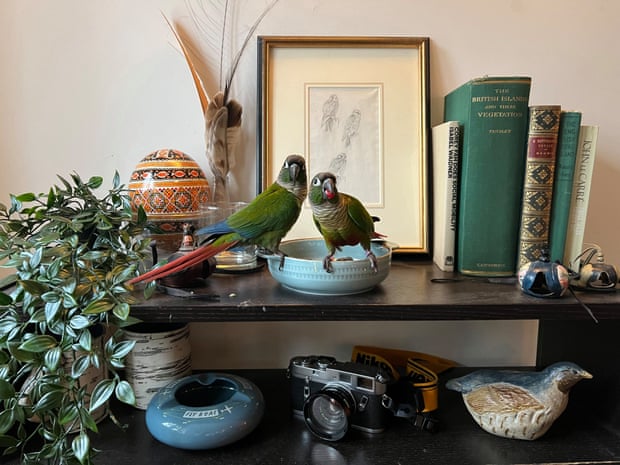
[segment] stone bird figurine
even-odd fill
[[[516,439],[533,440],[543,436],[554,422],[567,407],[569,390],[580,380],[592,378],[592,375],[572,362],[557,362],[538,372],[502,370],[478,370],[462,377],[451,379],[446,384],[447,388],[461,393],[467,409],[476,422],[486,431],[497,436]]]

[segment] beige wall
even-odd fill
[[[191,25],[186,4],[196,5],[198,0],[117,0],[102,2],[78,0],[3,0],[0,4],[0,58],[0,147],[4,162],[0,175],[0,201],[6,201],[8,193],[43,190],[56,180],[55,173],[65,175],[74,169],[84,177],[96,174],[110,180],[115,169],[126,179],[142,156],[157,148],[172,147],[191,153],[205,168],[202,113],[187,69],[161,14]],[[615,46],[620,3],[603,0],[474,0],[470,1],[280,0],[260,27],[259,34],[317,35],[395,35],[428,36],[431,40],[431,123],[441,122],[444,94],[468,79],[485,74],[523,74],[533,76],[531,103],[560,103],[564,108],[582,110],[585,123],[601,125],[586,240],[602,245],[608,262],[620,264],[619,220],[616,188],[620,180],[620,132],[616,130],[620,95],[616,87],[620,73],[620,57]],[[534,361],[536,322],[386,323],[382,325],[363,323],[198,324],[193,326],[196,368],[257,366],[261,367],[284,366],[290,356],[311,351],[347,357],[352,343],[373,343],[432,352],[472,365],[527,364]],[[252,199],[255,185],[256,47],[253,41],[243,57],[232,92],[244,107],[243,146],[233,176],[233,196],[240,200]],[[237,24],[247,27],[257,15],[263,1],[241,1]]]

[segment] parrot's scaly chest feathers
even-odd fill
[[[348,224],[348,213],[345,205],[341,201],[337,200],[336,202],[326,201],[312,206],[313,213],[314,215],[321,225],[322,229],[327,230],[335,230],[344,227]]]

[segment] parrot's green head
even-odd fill
[[[336,203],[338,200],[338,191],[336,185],[336,179],[335,175],[329,172],[321,172],[314,176],[311,182],[309,197],[311,204],[318,205],[327,202]]]
[[[287,156],[279,173],[277,183],[284,188],[293,193],[302,200],[305,198],[307,191],[307,177],[304,157],[298,154],[292,154]]]

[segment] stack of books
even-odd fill
[[[432,129],[433,173],[433,260],[440,269],[475,276],[514,276],[519,268],[546,255],[572,269],[578,270],[578,263],[573,263],[582,250],[598,131],[598,126],[583,125],[581,111],[563,111],[560,105],[531,105],[529,101],[532,79],[524,76],[486,77],[470,80],[445,96],[444,121]]]

